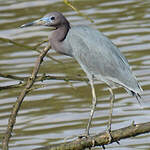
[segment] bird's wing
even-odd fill
[[[127,59],[123,56],[118,48],[105,36],[100,32],[96,30],[86,26],[79,26],[72,28],[67,38],[69,38],[68,39],[73,51],[73,55],[77,61],[78,61],[85,72],[89,75],[99,76],[104,82],[106,79],[112,81],[130,89],[140,91],[138,83],[135,78],[135,77],[132,73],[129,65]]]

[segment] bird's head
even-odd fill
[[[59,12],[54,12],[50,13],[46,15],[42,18],[26,24],[22,25],[21,28],[22,28],[35,25],[42,25],[50,27],[54,27],[56,29],[60,27],[65,25],[70,27],[68,20]]]

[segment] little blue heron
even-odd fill
[[[89,131],[92,119],[95,110],[96,104],[96,100],[97,102],[94,86],[94,79],[100,80],[106,83],[110,92],[111,96],[111,105],[109,119],[108,127],[107,129],[110,135],[111,130],[112,112],[113,107],[114,95],[111,87],[115,85],[121,86],[127,90],[127,92],[135,96],[139,103],[140,96],[142,89],[132,72],[129,65],[127,60],[116,46],[107,37],[97,30],[85,25],[70,26],[69,21],[64,17],[62,13],[58,12],[53,12],[46,15],[42,18],[33,22],[22,25],[21,27],[25,27],[35,25],[42,25],[50,27],[54,27],[54,29],[49,36],[49,41],[51,45],[51,48],[62,54],[75,58],[82,68],[87,75],[89,82],[91,86],[93,100],[92,101],[92,107],[86,131],[86,134],[89,135]]]

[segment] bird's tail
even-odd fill
[[[140,94],[141,94],[143,90],[139,83],[137,81],[137,86],[133,88],[126,88],[128,87],[125,88],[128,93],[132,96],[136,97],[136,98],[138,102],[140,107],[143,108],[143,106],[141,102],[141,99],[143,99]],[[134,90],[133,91],[133,89],[134,89]]]
[[[135,93],[134,91],[130,91],[131,95],[135,97],[136,97],[137,100],[141,108],[143,108],[141,101],[142,97],[141,96],[139,93]]]

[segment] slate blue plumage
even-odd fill
[[[133,75],[127,60],[126,59],[121,53],[119,49],[105,36],[100,32],[92,28],[87,26],[82,25],[80,26],[76,26],[72,27],[63,43],[64,50],[67,49],[66,53],[68,53],[68,48],[69,50],[69,54],[73,56],[76,59],[88,76],[94,76],[99,80],[101,80],[105,82],[109,85],[119,84],[127,89],[132,91],[136,93],[141,93],[141,88],[138,83],[134,75]]]
[[[135,96],[136,96],[137,100],[140,98],[140,94],[142,91],[142,89],[132,72],[129,65],[127,60],[122,54],[118,48],[103,34],[99,31],[90,27],[85,25],[71,26],[67,19],[59,12],[52,12],[40,19],[30,23],[20,26],[25,27],[33,25],[44,25],[50,27],[55,27],[55,29],[50,33],[49,38],[50,43],[53,49],[62,54],[70,56],[76,59],[78,63],[79,63],[89,79],[92,90],[93,102],[91,113],[87,128],[87,133],[89,136],[89,130],[94,112],[96,105],[96,96],[93,82],[95,78],[104,82],[108,85],[111,96],[111,107],[109,123],[108,129],[110,133],[111,128],[112,106],[114,98],[114,95],[111,88],[112,86],[117,85],[121,86],[127,90],[130,93]]]

